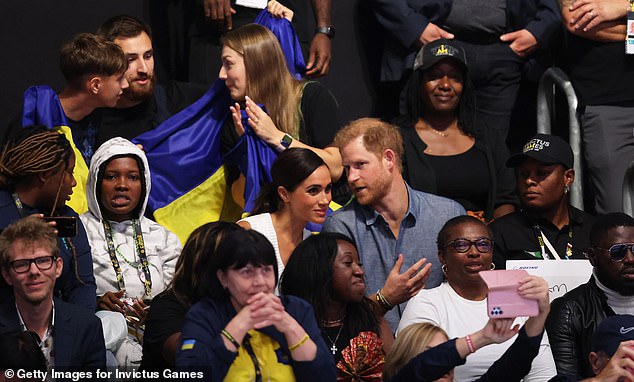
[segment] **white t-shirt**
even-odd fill
[[[468,300],[458,295],[448,283],[445,282],[438,287],[427,290],[423,290],[410,300],[404,312],[398,327],[399,331],[412,324],[422,322],[428,322],[440,327],[447,332],[449,338],[463,337],[478,331],[484,327],[488,320],[487,309],[487,300],[477,301]],[[474,354],[468,356],[464,365],[455,368],[455,381],[471,381],[480,377],[499,358],[515,340],[516,336],[500,344],[492,344],[477,350]],[[525,382],[547,381],[556,375],[556,368],[546,333],[544,333],[538,354],[534,360],[529,374],[524,378]],[[517,318],[515,323],[523,324],[528,318]]]

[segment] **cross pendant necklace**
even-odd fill
[[[337,355],[336,354],[338,350],[336,343],[338,340],[340,336],[343,326],[343,324],[342,324],[339,329],[336,336],[334,341],[333,341],[325,330],[324,331],[325,334],[329,341],[332,345],[330,348],[330,352],[331,351],[333,355]]]

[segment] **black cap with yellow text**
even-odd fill
[[[465,52],[462,46],[456,40],[440,39],[431,42],[422,47],[416,56],[413,69],[416,70],[425,70],[431,67],[440,61],[447,58],[452,58],[457,61],[465,71],[467,68],[467,62]]]
[[[545,164],[561,164],[567,169],[573,168],[574,162],[574,158],[572,150],[569,144],[561,138],[557,136],[546,134],[537,134],[523,146],[522,152],[512,155],[506,162],[506,167],[516,167],[522,163],[528,156]]]

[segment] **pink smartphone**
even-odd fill
[[[485,282],[489,288],[487,300],[488,316],[492,318],[510,318],[528,316],[537,316],[539,312],[538,303],[536,300],[527,299],[519,295],[517,288],[520,280],[529,274],[524,270],[494,270],[490,271],[481,271],[479,274]]]

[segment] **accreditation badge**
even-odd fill
[[[625,54],[634,54],[634,12],[631,8],[627,13],[627,29],[625,45]]]

